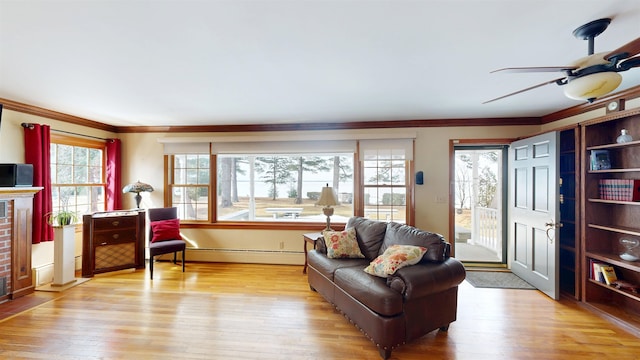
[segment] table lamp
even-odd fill
[[[333,231],[330,226],[330,218],[334,213],[334,208],[331,206],[339,205],[338,200],[332,188],[327,185],[322,189],[320,198],[316,204],[323,206],[323,212],[326,217],[326,228],[322,231]]]

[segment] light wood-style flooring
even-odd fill
[[[85,283],[60,293],[38,292],[0,306],[0,358],[7,359],[330,359],[380,359],[375,346],[318,294],[310,290],[300,266],[188,263],[186,273],[180,273],[180,267],[164,261],[156,264],[153,281],[149,280],[147,271],[128,271],[98,276]],[[570,300],[553,301],[535,290],[478,289],[465,282],[459,288],[458,320],[452,323],[448,332],[433,332],[393,351],[392,359],[640,359],[640,339],[587,312]]]

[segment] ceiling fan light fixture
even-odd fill
[[[585,100],[590,102],[597,98],[610,93],[618,87],[622,81],[622,76],[616,72],[609,71],[586,75],[578,78],[571,79],[565,86],[564,92],[567,97],[578,100]]]

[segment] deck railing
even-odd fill
[[[470,243],[478,246],[482,246],[496,253],[500,257],[502,253],[502,231],[499,219],[499,213],[497,209],[494,209],[482,207],[474,207],[474,214],[472,234]]]

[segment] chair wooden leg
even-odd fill
[[[173,262],[175,265],[177,262],[177,251],[173,253],[174,257]]]
[[[182,251],[182,272],[185,272],[185,255],[186,249]]]
[[[153,280],[153,256],[150,256],[149,261],[150,275],[150,279]]]

